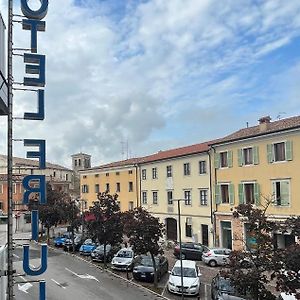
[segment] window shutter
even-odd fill
[[[243,150],[241,149],[239,149],[237,150],[238,154],[238,165],[241,166],[243,165]]]
[[[239,203],[239,204],[243,204],[244,202],[244,189],[243,184],[239,184],[238,187]]]
[[[271,144],[267,144],[267,157],[268,163],[272,163],[273,161],[273,156],[274,158],[273,151],[274,153],[273,145]]]
[[[292,141],[288,141],[285,143],[286,159],[286,160],[291,161],[293,158],[293,150],[292,147],[293,149],[292,145],[293,147]]]
[[[228,167],[232,167],[233,165],[233,152],[232,151],[228,151],[227,153]]]
[[[221,189],[220,185],[216,184],[215,187],[215,202],[216,204],[220,204],[221,202]]]
[[[257,183],[255,183],[254,186],[254,191],[255,205],[259,206],[260,204],[260,185]]]
[[[259,163],[259,148],[258,146],[254,146],[253,149],[253,161],[254,165],[258,165]]]
[[[229,186],[229,203],[232,205],[234,205],[234,186],[235,185],[231,184]]]
[[[215,153],[214,158],[214,166],[217,170],[220,166],[220,154],[219,153]]]
[[[289,182],[287,181],[282,181],[280,184],[280,192],[281,196],[280,194],[281,204],[283,206],[288,206],[289,204]]]

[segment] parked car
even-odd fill
[[[244,300],[247,298],[243,298],[243,295],[238,295],[240,294],[236,292],[236,290],[231,283],[229,279],[226,279],[218,274],[212,279],[211,288],[211,296],[212,300]]]
[[[65,240],[71,237],[71,233],[70,232],[67,232],[63,233],[63,234],[59,236],[54,239],[54,243],[55,247],[62,247],[64,244]]]
[[[123,248],[117,252],[112,260],[111,265],[112,269],[121,270],[132,270],[133,266],[134,253],[132,249],[130,248]]]
[[[182,259],[199,260],[203,259],[202,258],[202,253],[208,249],[207,247],[199,243],[187,242],[188,243],[183,243],[181,244],[182,252]],[[180,248],[179,244],[174,247],[174,254],[179,260],[180,254]]]
[[[78,252],[83,242],[83,238],[81,234],[77,234],[74,238],[74,244],[75,248],[74,250]],[[63,245],[64,252],[65,251],[73,251],[73,245],[72,240],[73,239],[69,238],[67,239],[66,239]]]
[[[99,245],[97,248],[92,251],[91,256],[93,261],[97,261],[102,262],[104,261],[104,245]],[[107,245],[106,246],[106,261],[109,262],[111,261],[115,252],[113,247],[109,244]]]
[[[278,297],[278,300],[297,300],[295,296],[294,295],[294,294],[281,293]]]
[[[218,265],[224,265],[229,263],[229,256],[231,252],[231,249],[223,248],[211,248],[206,251],[204,251],[202,257],[202,261],[209,265],[209,266],[214,267]]]
[[[151,256],[143,255],[139,255],[134,261],[133,275],[134,279],[141,281],[153,282],[154,280],[154,271],[153,264]],[[158,281],[161,279],[164,274],[168,272],[168,261],[166,257],[164,256],[158,256],[160,257],[155,257],[156,268],[157,272],[157,277]]]
[[[181,265],[180,260],[177,260],[170,274],[168,282],[168,288],[169,292],[176,294],[180,294],[189,295],[193,295],[195,296],[199,294],[201,282],[200,284],[200,278],[201,274],[199,269],[196,265],[196,261],[186,260],[182,260],[183,276],[183,288],[181,282]]]
[[[96,243],[91,240],[93,239],[86,239],[84,243],[80,246],[79,253],[82,255],[90,255],[95,248],[97,247],[97,244]]]

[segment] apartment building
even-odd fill
[[[251,234],[247,229],[247,221],[242,221],[233,217],[232,212],[239,203],[251,203],[258,207],[264,206],[270,201],[267,211],[268,217],[283,223],[288,217],[300,215],[300,203],[298,198],[300,193],[299,175],[300,157],[300,116],[293,117],[271,122],[271,118],[267,116],[260,119],[257,126],[241,129],[209,145],[213,163],[211,171],[214,197],[213,212],[216,236],[216,244],[220,246],[235,249],[255,247],[255,241],[251,238]],[[283,248],[295,242],[296,238],[288,233],[274,232],[277,247]]]
[[[195,241],[211,246],[213,243],[213,234],[211,218],[211,208],[210,169],[210,161],[208,153],[209,148],[207,143],[203,143],[185,147],[163,151],[157,153],[146,157],[141,158],[139,165],[140,170],[141,190],[141,205],[155,216],[157,216],[166,227],[166,238],[170,240],[179,240],[179,224],[178,203],[180,207],[181,236],[183,241]]]
[[[121,211],[131,210],[139,205],[139,184],[138,159],[135,158],[103,165],[79,171],[80,177],[80,187],[81,185],[80,196],[86,203],[86,209],[91,206],[92,206],[94,201],[97,201],[97,193],[106,191],[112,194],[118,194],[118,200],[120,205]]]

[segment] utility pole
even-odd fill
[[[13,286],[14,284],[14,280],[13,273],[14,275],[13,262],[13,198],[13,159],[13,147],[12,143],[13,139],[13,95],[12,91],[13,79],[12,65],[13,45],[13,0],[8,0],[8,61],[7,59],[8,67],[8,113],[7,136],[7,173],[8,187],[7,191],[8,211],[8,221],[7,240],[8,244],[7,255],[7,273],[8,277],[7,292],[7,300],[13,300],[14,296]]]

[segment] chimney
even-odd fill
[[[265,117],[261,117],[258,121],[259,121],[259,128],[260,132],[263,132],[267,130],[269,126],[271,119],[271,117],[269,116],[263,116]]]

